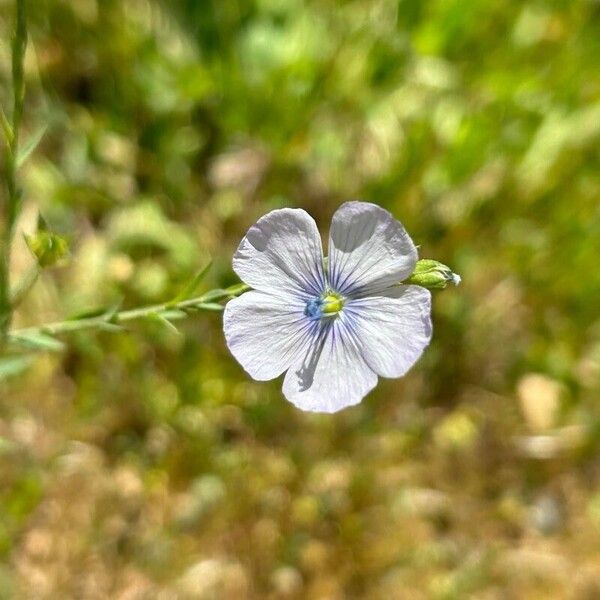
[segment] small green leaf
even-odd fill
[[[217,303],[207,302],[202,302],[200,303],[196,304],[192,307],[199,310],[201,310],[220,312],[224,310],[223,305]]]
[[[42,213],[38,213],[37,224],[37,230],[40,231],[45,231],[45,232],[49,231],[49,227],[47,222],[43,216]]]
[[[68,320],[81,320],[98,317],[104,315],[107,317],[107,321],[111,321],[119,310],[122,304],[122,298],[110,305],[86,310],[73,314],[75,315],[70,316]]]
[[[47,129],[47,125],[44,125],[36,132],[25,146],[19,151],[16,162],[16,167],[18,168],[22,166],[27,159],[33,152],[39,144],[43,137]]]
[[[187,313],[183,310],[175,309],[168,309],[159,312],[165,318],[169,320],[178,320],[183,319],[187,317]]]
[[[108,323],[117,324],[117,316],[119,312],[122,302],[122,300],[120,300],[113,305],[113,306],[109,308],[105,314],[105,321]]]
[[[67,320],[82,320],[90,318],[98,317],[108,312],[108,307],[101,307],[99,308],[92,309],[81,311],[69,316]]]
[[[210,260],[193,278],[183,290],[172,300],[171,304],[176,304],[181,301],[190,298],[195,292],[209,270],[212,265],[212,260]]]
[[[23,275],[11,291],[11,304],[14,310],[24,299],[35,284],[39,276],[40,272],[39,265],[35,264]]]
[[[0,358],[0,380],[19,375],[29,368],[35,358],[29,355],[16,355],[14,356],[8,356]]]
[[[202,295],[202,302],[209,302],[217,299],[221,299],[229,295],[227,291],[223,289],[214,289]]]
[[[224,290],[229,296],[238,296],[243,293],[252,289],[247,284],[243,283],[238,283],[240,284],[235,284],[229,287]]]
[[[44,350],[58,352],[64,350],[64,344],[55,338],[48,334],[39,332],[25,332],[13,335],[12,339],[16,342],[36,350]]]
[[[0,125],[2,129],[7,142],[10,145],[13,139],[13,135],[12,128],[3,110],[0,107]]]
[[[181,334],[177,327],[166,318],[162,313],[157,312],[155,313],[150,313],[148,316],[149,319],[155,321],[159,323],[171,331],[179,335]]]

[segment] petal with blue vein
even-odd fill
[[[250,228],[238,247],[233,259],[233,268],[243,281],[255,289],[266,291],[286,290],[304,296],[318,296],[325,289],[325,280],[321,239],[316,225],[312,217],[302,209],[290,209],[286,208],[272,211],[260,219]]]
[[[379,296],[368,297],[349,301],[345,309],[352,321],[357,335],[361,342],[361,351],[368,366],[379,375],[385,377],[401,377],[414,365],[430,342],[432,333],[431,310],[431,294],[427,289],[413,285],[403,285],[386,290]]]
[[[273,294],[255,290],[247,292],[238,298],[230,300],[225,307],[223,320],[224,332],[227,345],[234,356],[250,376],[257,380],[269,380],[278,376],[300,357],[305,355],[312,340],[311,321],[304,313],[306,303],[288,294]]]
[[[300,409],[313,412],[332,413],[359,403],[362,399],[377,384],[377,376],[367,365],[360,352],[359,341],[352,330],[351,324],[342,316],[331,321],[319,322],[309,350],[291,366],[286,374],[283,385],[283,392],[287,399]]]
[[[407,278],[412,274],[417,260],[417,251],[410,237],[402,225],[387,211],[375,204],[354,201],[343,204],[333,216],[329,239],[329,256],[328,260],[329,280],[333,288],[340,293],[354,297],[361,297],[378,293]]]

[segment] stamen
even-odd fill
[[[313,319],[317,319],[334,317],[342,311],[344,304],[344,298],[335,292],[329,290],[322,295],[322,296],[308,300],[304,311],[305,315]]]
[[[336,294],[330,293],[323,298],[322,312],[327,316],[335,315],[341,311],[343,307],[344,303],[343,298]]]

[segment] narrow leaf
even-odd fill
[[[187,317],[187,313],[183,310],[175,309],[169,309],[160,311],[160,315],[169,320],[178,320],[183,319]]]
[[[10,146],[13,140],[13,135],[12,128],[3,110],[0,107],[0,125],[2,129],[7,142]]]
[[[41,212],[39,214],[38,212],[37,227],[38,231],[48,231],[50,230],[47,222],[43,216]]]
[[[18,168],[22,166],[27,159],[33,152],[39,144],[43,137],[47,129],[47,125],[44,125],[34,134],[27,144],[19,151],[16,162],[16,167]]]
[[[119,310],[122,304],[122,300],[120,299],[110,305],[86,310],[73,314],[68,320],[82,320],[90,318],[99,317],[103,315],[106,315],[108,321],[112,320],[114,316]]]
[[[164,317],[162,313],[157,312],[155,313],[150,313],[148,316],[149,319],[155,321],[159,323],[171,331],[181,336],[181,334],[177,327],[166,318]]]
[[[188,284],[173,300],[170,304],[175,304],[183,300],[190,298],[195,292],[209,270],[212,265],[212,260],[208,260],[210,261],[200,270],[196,274],[193,278]]]
[[[119,312],[122,302],[122,300],[120,300],[112,306],[105,314],[106,322],[116,324],[117,322],[117,316]]]
[[[19,375],[25,371],[32,363],[34,359],[31,355],[16,355],[14,356],[8,356],[0,358],[0,380]]]
[[[75,320],[82,320],[90,318],[98,317],[102,315],[107,313],[108,309],[107,307],[101,307],[99,308],[91,309],[78,312],[68,317],[68,321]]]
[[[14,310],[23,300],[35,284],[39,276],[40,270],[38,265],[36,264],[29,269],[21,278],[13,289],[11,289],[11,304]]]
[[[229,295],[227,291],[223,289],[214,289],[202,295],[202,302],[209,302],[217,299],[221,299]]]
[[[199,310],[203,310],[219,312],[223,311],[224,308],[223,305],[216,303],[206,302],[202,302],[195,305],[193,307]]]
[[[12,339],[16,342],[36,350],[44,350],[57,352],[63,350],[64,344],[55,338],[48,334],[39,332],[25,332],[23,333],[15,334]]]
[[[224,290],[228,295],[233,296],[237,296],[251,289],[247,284],[243,283],[239,283],[231,286]]]

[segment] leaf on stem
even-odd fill
[[[19,375],[29,368],[35,358],[30,355],[16,355],[12,356],[7,356],[0,358],[0,380]]]
[[[43,138],[47,130],[48,125],[42,125],[31,138],[23,147],[19,152],[17,156],[16,163],[16,167],[20,168],[25,162],[37,147]]]
[[[190,307],[199,310],[204,310],[209,311],[220,312],[224,310],[223,305],[217,303],[211,302],[200,302]]]
[[[122,299],[119,299],[110,305],[89,309],[76,313],[68,318],[68,320],[81,320],[99,317],[104,315],[107,321],[112,321],[116,313],[120,310],[122,303]]]
[[[181,335],[181,332],[177,328],[170,320],[165,317],[163,313],[159,312],[155,312],[153,313],[149,313],[147,316],[148,319],[159,323],[172,332],[178,334],[176,335]]]
[[[35,264],[23,275],[16,285],[11,291],[10,299],[13,310],[17,308],[27,295],[38,279],[40,272],[39,265]]]
[[[227,290],[222,289],[214,289],[202,295],[201,302],[210,302],[216,300],[222,299],[228,296]]]
[[[173,309],[162,310],[159,314],[169,320],[178,320],[186,318],[188,316],[185,310]]]
[[[244,283],[239,283],[233,285],[229,287],[224,290],[228,296],[236,297],[245,292],[251,290],[250,286]]]
[[[25,332],[13,334],[12,340],[17,343],[35,350],[40,350],[58,352],[62,351],[65,347],[63,343],[47,333],[28,331],[30,332]]]
[[[170,303],[173,305],[191,297],[195,292],[209,270],[212,265],[212,259],[201,269],[197,273],[184,289],[182,289]]]
[[[7,143],[10,149],[13,139],[13,133],[12,128],[3,110],[0,107],[0,124]]]

